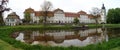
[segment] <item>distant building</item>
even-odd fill
[[[14,12],[13,12],[9,14],[8,14],[7,18],[5,20],[5,24],[11,26],[19,25],[20,23],[20,19],[18,15]]]
[[[87,14],[84,10],[83,12],[82,10],[76,13],[70,12],[65,12],[61,9],[57,8],[59,9],[56,9],[52,11],[48,11],[47,18],[47,23],[73,23],[74,19],[74,18],[78,18],[80,23],[95,23],[95,20],[92,18],[94,18],[91,14]],[[31,21],[34,23],[35,22],[39,23],[41,19],[43,19],[44,16],[43,15],[42,11],[34,11],[34,9],[30,8],[27,9],[23,12],[26,13],[30,13]],[[101,13],[101,17],[99,19],[98,17],[98,22],[101,23],[106,23],[106,17],[105,19],[106,15],[106,11],[104,6],[104,4],[102,8],[101,11],[102,9]]]

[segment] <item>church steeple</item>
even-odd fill
[[[102,9],[105,9],[104,3],[102,6]]]
[[[101,11],[101,23],[106,23],[106,10],[104,4],[102,4]]]

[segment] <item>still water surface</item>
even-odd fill
[[[94,44],[101,43],[104,41],[106,41],[106,42],[111,38],[115,37],[119,37],[120,35],[120,28],[108,28],[104,29],[98,28],[96,29],[92,28],[94,29],[79,30],[32,30],[18,31],[13,33],[12,36],[14,38],[17,40],[19,40],[19,41],[27,43],[33,45],[38,45],[36,44],[40,45],[38,44],[45,46],[62,46],[66,47],[71,46],[85,46],[90,44]]]

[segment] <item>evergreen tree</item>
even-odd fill
[[[73,22],[76,26],[79,22],[79,19],[76,17],[75,19],[74,17],[74,22]]]

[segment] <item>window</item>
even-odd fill
[[[14,21],[14,19],[11,19],[11,21]]]
[[[7,19],[7,22],[9,22],[9,19]]]

